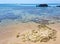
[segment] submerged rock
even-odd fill
[[[32,30],[22,34],[22,39],[25,43],[25,41],[37,42],[41,41],[39,42],[47,42],[51,39],[55,39],[56,37],[56,33],[57,31],[53,29],[52,29],[49,27],[45,25],[41,24],[42,25],[38,25],[38,29],[36,30]]]

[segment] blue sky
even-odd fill
[[[11,3],[16,4],[16,3],[19,4],[33,4],[44,3],[60,3],[60,0],[0,0],[0,3],[8,3],[13,4]]]

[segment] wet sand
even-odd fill
[[[56,30],[57,32],[57,36],[56,41],[51,40],[47,42],[39,42],[35,43],[28,41],[24,42],[23,43],[21,39],[16,37],[18,34],[18,33],[22,33],[26,31],[29,31],[35,29],[39,29],[37,27],[39,24],[33,22],[29,22],[27,23],[23,23],[13,24],[9,24],[5,26],[0,26],[0,44],[60,44],[60,23],[51,24],[47,25],[51,28]]]

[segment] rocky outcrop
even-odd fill
[[[48,7],[48,4],[40,4],[38,5],[36,6],[38,7]]]
[[[56,6],[56,7],[60,7],[60,6]]]

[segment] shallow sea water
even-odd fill
[[[20,39],[16,38],[16,35],[19,33],[21,33],[25,31],[33,30],[34,28],[34,30],[39,29],[36,27],[40,24],[45,24],[49,27],[58,31],[57,37],[58,36],[56,41],[55,42],[51,41],[46,43],[40,43],[43,44],[60,44],[59,39],[60,41],[60,35],[59,37],[60,33],[60,7],[42,7],[28,6],[24,6],[12,4],[13,5],[5,4],[7,5],[2,4],[4,5],[0,4],[0,44],[41,44],[39,43],[38,43],[24,42],[26,43],[22,42],[20,42]]]

